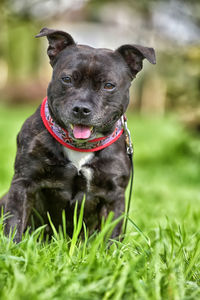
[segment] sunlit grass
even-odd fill
[[[123,242],[115,241],[111,244],[109,240],[111,231],[118,220],[114,222],[112,213],[106,222],[102,222],[102,231],[90,237],[83,221],[84,217],[83,204],[80,214],[75,209],[74,220],[74,233],[71,239],[66,235],[65,212],[63,212],[63,223],[59,231],[54,228],[49,215],[49,219],[55,236],[49,241],[43,239],[44,226],[31,233],[26,232],[21,243],[17,244],[3,235],[3,223],[1,217],[0,226],[0,299],[46,299],[173,299],[200,299],[200,293],[200,200],[199,184],[200,176],[200,144],[197,137],[189,133],[172,117],[163,118],[143,118],[129,114],[128,123],[134,138],[135,152],[134,158],[135,168],[134,188],[128,225],[128,232]],[[0,107],[0,193],[3,194],[9,187],[13,171],[16,135],[24,120],[34,109],[26,108]],[[78,236],[82,229],[82,239]]]

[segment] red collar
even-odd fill
[[[98,138],[92,140],[88,140],[85,142],[80,142],[69,137],[68,131],[62,128],[57,124],[55,122],[52,118],[49,111],[47,96],[43,101],[41,107],[41,116],[44,124],[46,128],[53,137],[60,143],[66,147],[73,150],[81,152],[93,152],[98,151],[105,148],[109,146],[119,139],[123,132],[123,124],[121,120],[122,119],[117,120],[116,127],[113,133],[107,136]]]

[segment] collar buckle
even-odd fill
[[[125,135],[125,139],[127,152],[128,155],[133,155],[134,149],[133,150],[133,145],[130,132],[127,125],[127,118],[124,114],[121,118],[122,123],[124,128]]]

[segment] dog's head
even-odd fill
[[[73,139],[91,139],[101,135],[105,135],[111,133],[114,129],[116,122],[126,111],[129,101],[129,89],[131,82],[142,68],[143,64],[143,59],[147,59],[150,63],[155,64],[155,54],[154,49],[137,45],[123,45],[114,51],[108,49],[94,48],[84,45],[79,45],[75,43],[71,35],[63,31],[43,28],[36,37],[46,36],[49,42],[49,46],[47,51],[53,70],[52,79],[48,88],[48,100],[50,112],[57,123],[62,127],[67,130]]]

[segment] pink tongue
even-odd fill
[[[90,128],[85,126],[79,125],[74,125],[73,132],[74,137],[77,139],[86,139],[90,137],[91,133],[91,132]]]

